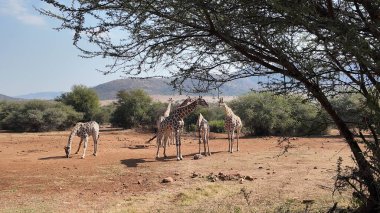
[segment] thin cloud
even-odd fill
[[[46,24],[45,20],[41,16],[30,13],[32,12],[27,8],[25,0],[0,0],[0,2],[4,1],[3,2],[0,7],[0,15],[4,15],[13,17],[14,18],[27,25],[38,26],[45,26]],[[28,1],[26,2],[30,2],[32,1]]]

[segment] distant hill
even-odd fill
[[[145,91],[151,95],[167,95],[171,96],[175,95],[179,95],[179,91],[173,91],[173,88],[168,84],[170,80],[160,78],[138,79],[127,78],[125,79],[121,79],[115,80],[98,85],[92,88],[95,90],[101,100],[111,100],[116,99],[116,95],[118,91],[125,90],[127,91],[137,89],[141,89]],[[227,83],[220,88],[221,96],[236,96],[241,95],[248,92],[252,89],[257,87],[257,81],[251,78],[247,78],[243,79],[240,79]],[[0,100],[11,100],[24,99],[28,100],[32,99],[47,100],[52,100],[64,93],[65,92],[40,92],[36,93],[32,93],[24,95],[17,96],[14,98],[3,95],[0,95]],[[206,94],[200,94],[203,95],[217,95],[215,90],[211,92]],[[186,81],[184,82],[185,87],[190,87],[191,83],[192,82]]]
[[[14,101],[19,100],[21,99],[15,98],[1,94],[0,95],[0,101],[2,101],[7,100],[5,101],[13,100]]]
[[[36,93],[32,93],[24,95],[16,96],[16,98],[29,99],[49,100],[52,100],[64,93],[65,92],[40,92]]]
[[[145,91],[151,95],[171,95],[178,94],[178,92],[174,91],[170,85],[168,85],[169,81],[168,79],[155,78],[145,79],[134,79],[129,78],[125,79],[120,79],[101,84],[92,88],[96,91],[101,100],[108,100],[115,99],[118,91],[122,90],[126,90],[141,89]],[[253,88],[257,88],[257,82],[249,78],[244,79],[240,79],[227,83],[221,87],[220,91],[223,96],[236,96],[241,95],[248,92]],[[185,85],[189,86],[190,82],[185,82]],[[216,93],[211,92],[206,95],[211,95]]]

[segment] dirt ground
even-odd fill
[[[213,155],[194,161],[193,157],[198,151],[197,139],[191,134],[183,138],[183,147],[184,160],[176,162],[174,145],[168,148],[169,159],[155,159],[155,140],[150,144],[144,143],[152,137],[152,133],[143,133],[130,130],[101,129],[98,156],[93,156],[93,142],[90,138],[85,160],[80,158],[82,151],[68,159],[64,157],[64,149],[70,132],[26,133],[0,133],[0,212],[164,212],[281,212],[292,211],[326,212],[336,201],[340,207],[351,205],[349,201],[349,193],[332,195],[337,158],[342,156],[344,165],[352,164],[349,149],[341,138],[329,136],[324,137],[290,138],[290,148],[283,154],[284,148],[278,145],[278,137],[244,138],[240,140],[240,152],[227,153],[227,140],[224,134],[211,134],[210,146]],[[74,153],[78,146],[79,138],[75,138],[72,149]],[[172,177],[175,182],[161,183],[165,177]]]

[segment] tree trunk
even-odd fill
[[[349,129],[345,122],[338,115],[327,98],[318,86],[306,79],[303,82],[306,87],[313,95],[319,102],[333,120],[339,130],[341,134],[345,139],[351,150],[357,163],[359,170],[359,175],[363,180],[368,188],[369,196],[366,205],[361,207],[358,212],[376,212],[376,210],[379,210],[380,204],[380,195],[379,197],[380,190],[376,183],[374,175],[370,167],[369,162],[365,158],[362,151],[354,137],[353,133]]]

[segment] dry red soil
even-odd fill
[[[70,132],[26,133],[0,133],[0,212],[77,212],[81,211],[100,212],[158,212],[163,210],[188,212],[195,211],[201,212],[206,211],[202,200],[207,200],[208,211],[229,211],[240,210],[269,211],[284,208],[287,201],[300,206],[306,200],[313,200],[315,209],[327,208],[335,202],[342,202],[339,195],[332,196],[333,185],[336,172],[336,164],[338,157],[342,157],[345,165],[352,164],[349,149],[340,137],[328,137],[289,138],[290,146],[287,152],[283,153],[283,147],[279,146],[277,137],[242,138],[240,142],[240,152],[227,153],[227,140],[224,134],[212,134],[210,142],[211,156],[196,160],[192,158],[198,151],[197,139],[191,134],[183,137],[183,148],[184,160],[176,162],[174,145],[167,148],[168,159],[155,159],[156,148],[154,140],[150,145],[145,143],[154,134],[125,130],[101,129],[98,156],[93,156],[93,143],[90,137],[85,159],[80,159],[82,151],[68,159],[64,157],[64,149]],[[224,181],[212,178],[221,173],[238,179]],[[162,183],[162,178],[171,177],[175,180],[171,183]],[[75,138],[72,150],[77,150],[79,138]],[[254,180],[242,180],[246,176],[250,176]]]

